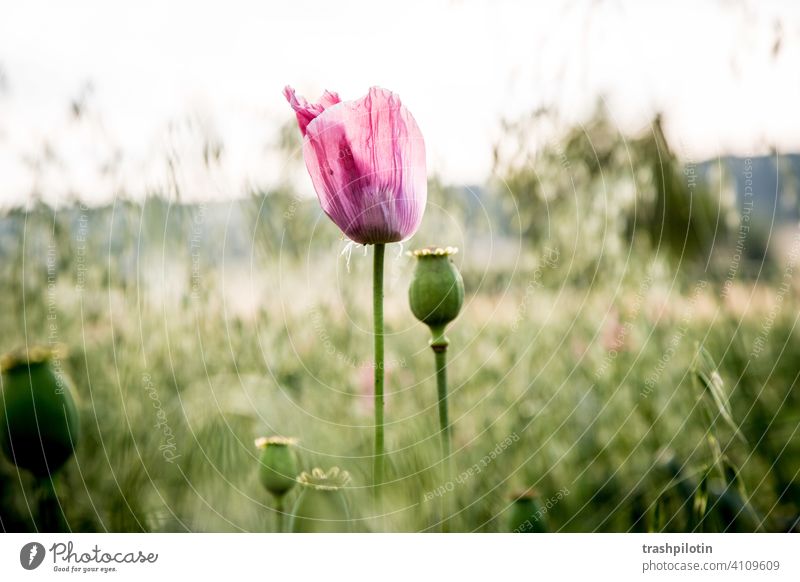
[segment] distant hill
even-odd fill
[[[139,204],[126,201],[85,210],[76,206],[58,211],[55,226],[52,212],[41,209],[27,216],[19,208],[0,216],[0,261],[19,257],[20,244],[25,233],[29,252],[44,257],[48,242],[37,239],[36,233],[46,231],[56,239],[66,243],[61,250],[69,255],[69,245],[75,248],[82,224],[87,233],[88,252],[106,260],[110,254],[133,265],[135,256],[127,257],[131,253],[162,252],[164,247],[189,253],[193,250],[193,231],[202,230],[202,252],[212,264],[226,258],[249,258],[253,251],[254,221],[258,215],[261,225],[255,234],[271,237],[273,245],[279,246],[286,225],[282,223],[288,206],[304,210],[307,221],[321,220],[321,212],[313,197],[296,201],[285,194],[267,195],[262,204],[252,198],[203,204],[171,204],[159,198],[150,199],[144,210]],[[700,180],[721,181],[722,188],[733,189],[740,210],[752,199],[751,224],[755,235],[747,251],[761,257],[766,249],[756,248],[769,232],[800,219],[798,196],[800,192],[800,153],[779,156],[727,157],[697,163]],[[511,235],[502,223],[502,202],[482,186],[437,186],[429,192],[431,204],[448,205],[448,211],[457,212],[457,220],[475,236]],[[497,226],[485,233],[487,220]],[[224,251],[219,245],[224,240]]]
[[[800,218],[798,199],[800,180],[800,154],[751,157],[725,157],[718,160],[709,160],[699,164],[699,174],[707,178],[716,175],[720,166],[724,172],[723,185],[730,185],[734,188],[739,208],[743,208],[748,198],[747,189],[752,187],[752,214],[759,227],[768,231],[774,218],[775,226]]]

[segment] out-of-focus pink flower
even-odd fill
[[[623,351],[626,347],[626,342],[629,329],[621,323],[618,311],[614,309],[608,315],[602,331],[601,340],[602,346],[608,351]]]
[[[306,165],[323,210],[350,240],[363,244],[389,243],[405,240],[415,233],[422,219],[427,199],[427,181],[424,139],[414,119],[395,94],[387,90],[374,87],[360,100],[341,102],[337,94],[326,91],[318,103],[310,104],[287,85],[283,93],[294,110],[304,139],[303,151]]]
[[[356,396],[356,408],[361,414],[368,415],[372,413],[374,404],[374,368],[371,366],[360,365],[357,376],[357,386],[358,390]],[[386,386],[390,385],[393,372],[393,367],[390,362],[385,368]],[[387,392],[384,397],[385,401],[385,410],[390,410],[391,392]]]

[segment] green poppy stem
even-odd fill
[[[377,243],[374,250],[373,296],[374,326],[374,350],[375,356],[374,395],[375,433],[373,469],[373,485],[376,497],[379,493],[384,477],[384,332],[383,309],[383,281],[385,244]]]
[[[451,433],[448,408],[447,367],[447,348],[450,342],[444,334],[444,326],[431,326],[432,337],[430,344],[435,356],[438,402],[438,407],[440,426],[441,450],[442,457],[441,478],[443,483],[447,483],[453,477],[451,451]],[[450,532],[450,518],[452,503],[443,496],[441,500],[441,532]]]
[[[449,419],[447,397],[448,399],[446,361],[446,354],[447,346],[433,346],[435,355],[438,399],[438,404],[440,428],[442,455],[445,460],[449,459],[451,451],[451,440]]]
[[[283,495],[275,498],[276,524],[276,533],[283,533],[284,529],[283,527],[284,519],[284,508]]]
[[[54,476],[48,476],[38,479],[38,519],[36,525],[37,531],[44,533],[64,533],[70,531],[63,515],[55,487]]]
[[[443,458],[447,463],[450,456],[451,446],[451,435],[447,400],[448,396],[446,362],[446,354],[449,341],[444,334],[444,325],[440,326],[431,326],[432,340],[431,338],[430,345],[434,352],[435,356],[436,372],[441,443],[442,453]]]

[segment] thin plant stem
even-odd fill
[[[447,399],[448,395],[447,384],[446,357],[447,346],[433,346],[435,355],[438,398],[438,404],[442,455],[446,464],[450,458],[451,448],[451,439]]]
[[[442,462],[441,467],[441,480],[446,485],[453,476],[451,450],[451,429],[449,420],[448,405],[447,372],[446,368],[447,362],[446,354],[449,342],[444,334],[444,326],[435,326],[431,327],[432,334],[431,347],[434,352],[435,358],[440,428]],[[441,513],[441,532],[450,532],[450,508],[453,504],[442,495],[440,507]]]
[[[70,531],[64,518],[56,490],[53,476],[47,476],[38,480],[39,498],[37,531],[44,533],[62,533]]]
[[[384,478],[384,334],[383,307],[383,280],[385,244],[379,243],[374,245],[373,302],[374,324],[374,352],[375,358],[374,389],[375,438],[374,447],[373,474],[373,485],[376,496],[380,493],[380,489]]]
[[[284,503],[283,496],[278,496],[280,497],[276,497],[275,503],[276,519],[276,533],[283,533],[284,511]]]

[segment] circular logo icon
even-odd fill
[[[23,568],[27,570],[32,570],[41,565],[45,557],[45,549],[43,545],[37,542],[30,542],[23,546],[20,552],[20,562]]]

